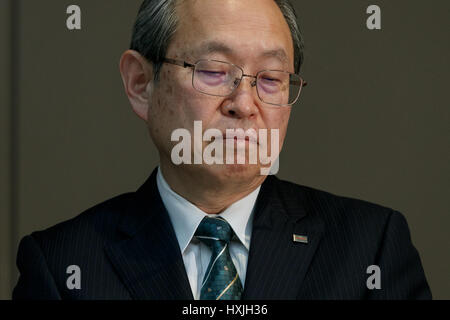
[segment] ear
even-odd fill
[[[149,106],[150,90],[149,86],[153,85],[153,69],[146,59],[137,52],[133,50],[126,50],[121,57],[119,67],[125,90],[134,112],[143,120],[147,121],[147,114]]]

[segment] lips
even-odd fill
[[[227,133],[227,131],[223,132],[223,140],[232,139],[236,141],[243,141],[241,140],[247,141],[251,143],[260,144],[258,143],[258,139],[257,130],[252,128],[251,129],[247,129],[245,132],[243,129],[228,129],[228,130],[232,131]]]

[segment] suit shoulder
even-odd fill
[[[39,244],[44,245],[48,243],[76,242],[78,238],[91,239],[102,237],[103,238],[113,234],[123,211],[129,203],[133,199],[134,193],[130,192],[116,196],[112,198],[97,204],[74,217],[68,220],[63,221],[46,229],[33,232],[31,235]]]
[[[295,201],[295,205],[305,209],[309,215],[318,215],[329,222],[335,223],[344,220],[364,220],[370,223],[377,221],[382,224],[387,221],[393,213],[400,214],[393,209],[386,206],[361,199],[334,194],[330,192],[307,186],[298,184],[284,180],[276,179],[279,193],[282,198],[289,202]]]

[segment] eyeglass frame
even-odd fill
[[[254,80],[251,84],[252,87],[256,87],[257,95],[261,102],[272,105],[281,107],[290,106],[294,105],[298,100],[301,92],[301,89],[307,85],[307,83],[300,75],[286,71],[282,70],[261,70],[256,73],[256,75],[251,75],[245,74],[243,69],[241,67],[229,62],[211,59],[201,59],[192,64],[183,60],[172,59],[168,58],[164,58],[161,62],[183,67],[184,68],[192,68],[192,85],[194,89],[201,93],[212,96],[225,97],[232,95],[241,83],[243,78],[246,77],[254,78]],[[208,61],[224,63],[231,65],[241,70],[242,74],[241,78],[239,80],[239,84],[232,90],[230,94],[226,95],[217,95],[203,92],[196,88],[194,84],[194,72],[197,64],[204,61]],[[300,78],[300,83],[298,84],[300,88],[296,98],[293,103],[285,104],[279,104],[271,103],[263,101],[260,96],[259,91],[257,85],[258,75],[263,72],[269,72],[271,71],[283,72],[285,73],[295,75]]]

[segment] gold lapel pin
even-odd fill
[[[308,242],[308,237],[305,235],[301,235],[293,234],[293,240],[294,242],[298,242],[307,244]]]

